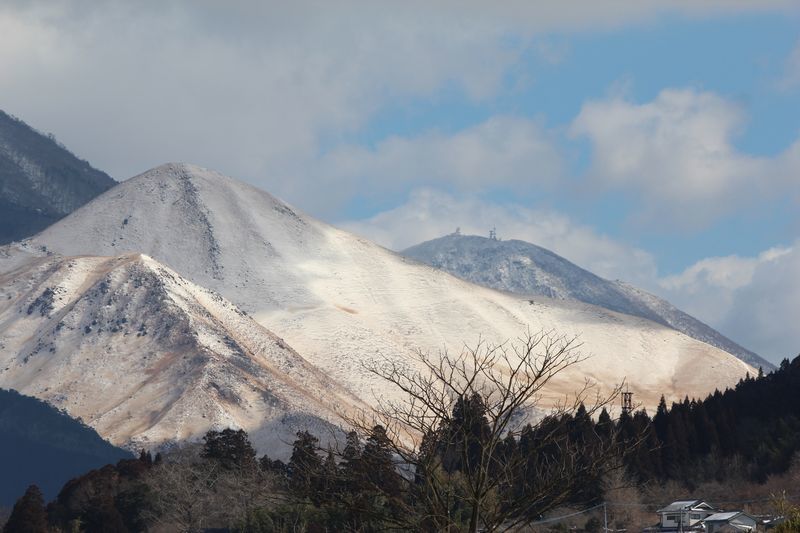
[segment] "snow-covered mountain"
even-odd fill
[[[699,395],[734,383],[754,369],[721,350],[653,322],[579,302],[540,298],[534,301],[468,283],[304,215],[262,191],[212,171],[185,164],[166,164],[122,183],[25,243],[28,248],[72,256],[87,254],[98,256],[144,252],[197,284],[211,288],[250,314],[258,323],[276,333],[322,373],[366,401],[391,391],[364,371],[363,362],[381,355],[406,362],[414,349],[433,351],[446,346],[454,351],[481,338],[494,343],[516,338],[526,330],[553,330],[568,336],[579,335],[589,360],[563,374],[549,392],[552,398],[571,392],[588,376],[609,387],[627,377],[638,401],[653,407],[661,396]]]
[[[147,256],[134,254],[111,257],[61,257],[13,245],[2,249],[0,283],[0,388],[12,388],[48,401],[88,424],[113,443],[136,449],[202,436],[209,428],[239,427],[247,429],[258,446],[263,449],[288,441],[299,428],[322,426],[358,405],[358,401],[303,359],[283,341],[218,294],[199,287]]]
[[[448,272],[462,279],[488,287],[525,296],[544,296],[557,299],[581,301],[622,313],[642,317],[675,329],[693,338],[715,346],[734,355],[754,367],[775,368],[771,363],[734,342],[704,323],[682,311],[663,299],[624,282],[603,279],[548,250],[530,243],[518,240],[499,240],[470,235],[452,234],[410,247],[401,253],[405,256]]]
[[[37,233],[116,184],[108,175],[75,156],[49,136],[41,134],[20,120],[0,111],[0,245]]]

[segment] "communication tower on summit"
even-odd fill
[[[622,399],[622,412],[625,414],[629,414],[633,411],[632,395],[634,394],[627,389],[621,393]]]
[[[490,231],[489,234],[489,239],[492,240],[497,240],[496,229],[494,226]]]

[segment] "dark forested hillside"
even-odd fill
[[[53,137],[41,134],[20,120],[0,111],[0,245],[33,235],[115,185],[115,181],[105,173],[94,168],[87,162],[80,159],[56,142]]]
[[[755,482],[764,482],[768,476],[786,472],[800,448],[800,356],[791,361],[785,359],[777,370],[769,374],[745,378],[733,389],[718,391],[701,401],[686,399],[669,407],[663,399],[652,419],[642,411],[620,419],[624,433],[643,433],[647,435],[647,445],[628,461],[629,471],[642,481],[657,479],[672,479],[690,485],[705,478],[721,481],[733,476],[748,478]]]
[[[66,481],[86,471],[131,456],[128,452],[113,446],[101,438],[95,431],[40,400],[22,395],[14,391],[0,389],[0,490],[0,506],[9,506],[24,493],[27,487],[32,484],[39,485],[47,499],[53,498]]]

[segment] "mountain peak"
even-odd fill
[[[626,375],[642,384],[641,402],[655,406],[661,394],[676,390],[676,384],[701,393],[720,385],[734,382],[753,369],[727,353],[655,323],[581,303],[517,297],[476,286],[429,267],[412,263],[377,245],[308,217],[260,190],[199,166],[164,165],[120,184],[29,241],[29,250],[45,250],[64,255],[112,256],[127,253],[146,253],[192,282],[208,288],[228,299],[266,328],[275,331],[313,365],[363,399],[370,399],[374,393],[393,394],[364,369],[363,363],[381,355],[403,361],[418,350],[429,351],[471,343],[477,333],[489,342],[502,343],[528,328],[559,331],[565,335],[579,335],[594,356],[551,391],[560,398],[570,380],[589,376],[605,386],[618,382]],[[517,241],[493,241],[493,245],[515,249],[525,244]],[[714,369],[713,373],[696,371],[697,366]],[[525,254],[514,252],[523,267]],[[543,250],[537,255],[556,261]],[[628,359],[620,368],[620,353]],[[471,236],[454,242],[472,242]],[[486,239],[473,238],[481,245]]]
[[[479,236],[452,234],[409,247],[401,254],[477,284],[521,295],[544,296],[561,300],[580,301],[629,315],[641,317],[675,329],[693,338],[725,350],[751,365],[772,368],[771,364],[756,354],[740,346],[705,324],[658,297],[624,282],[604,279],[572,263],[566,259],[542,247],[520,240],[501,241]]]
[[[297,430],[284,424],[288,414],[301,414],[319,422],[336,419],[329,405],[353,406],[355,399],[312,367],[286,343],[215,292],[197,286],[145,254],[129,254],[113,257],[71,257],[49,256],[32,261],[3,282],[4,297],[0,303],[0,322],[6,325],[0,357],[0,384],[44,399],[82,419],[117,444],[136,449],[180,440],[198,438],[209,428],[242,427],[250,431],[263,449],[290,437]]]
[[[281,253],[293,253],[298,242],[308,245],[321,239],[323,224],[315,222],[266,192],[215,171],[187,163],[165,163],[123,182],[35,237],[35,244],[62,255],[89,254],[107,256],[145,252],[196,282],[206,286],[215,286],[217,281],[230,280],[234,291],[246,292],[245,284],[235,281],[250,279],[257,268],[274,262]]]
[[[167,162],[150,169],[132,178],[128,181],[133,182],[164,178],[191,179],[210,179],[227,180],[231,182],[237,181],[220,173],[195,164],[183,162]]]

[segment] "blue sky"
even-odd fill
[[[52,132],[76,153],[121,180],[168,161],[190,161],[258,185],[311,214],[397,249],[455,230],[485,235],[495,225],[501,237],[524,239],[546,247],[603,276],[627,280],[664,297],[773,361],[800,352],[800,336],[795,325],[800,309],[800,6],[789,0],[638,1],[630,0],[489,3],[466,1],[376,3],[345,0],[339,3],[230,1],[118,2],[11,0],[0,5],[0,106],[41,130]]]
[[[541,120],[556,131],[578,115],[585,100],[600,99],[619,89],[633,102],[651,102],[663,88],[690,88],[717,93],[741,106],[747,120],[731,141],[737,149],[755,156],[775,157],[800,137],[800,91],[781,88],[788,58],[800,40],[800,16],[782,13],[734,14],[701,19],[673,15],[623,29],[538,35],[522,54],[522,59],[504,79],[503,88],[489,100],[476,102],[456,86],[448,83],[433,95],[388,103],[348,140],[368,146],[395,135],[412,137],[430,129],[452,134],[501,113]],[[789,243],[797,233],[796,204],[789,199],[777,200],[750,213],[732,213],[696,231],[677,231],[666,228],[648,228],[646,232],[628,222],[631,200],[618,192],[594,196],[587,200],[566,194],[529,192],[525,201],[571,213],[577,220],[652,252],[657,258],[660,271],[665,274],[679,272],[706,255],[757,254],[767,246]],[[589,143],[560,136],[559,141],[570,154],[569,168],[576,177],[585,172],[591,156]],[[354,218],[374,215],[386,207],[385,203],[370,205],[352,201],[345,216]],[[500,203],[509,199],[500,189],[488,195]],[[559,57],[548,60],[537,49],[545,46]]]

